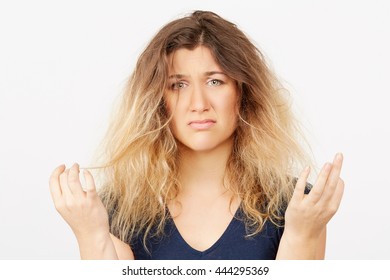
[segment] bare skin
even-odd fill
[[[189,150],[182,152],[180,172],[182,175],[180,180],[182,187],[182,191],[174,201],[168,205],[170,211],[173,217],[175,225],[182,237],[191,248],[200,251],[205,251],[218,241],[230,223],[240,203],[240,199],[227,190],[223,184],[223,178],[227,161],[226,156],[231,149],[232,143],[230,139],[211,152],[200,153]]]

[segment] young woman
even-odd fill
[[[325,164],[311,190],[306,182],[310,172],[309,167],[300,170],[309,163],[298,141],[299,131],[280,84],[267,66],[261,53],[235,25],[211,12],[196,11],[188,16],[169,23],[160,30],[141,55],[110,126],[105,142],[104,161],[101,168],[105,179],[98,194],[91,172],[84,171],[86,184],[83,188],[79,179],[79,166],[75,164],[67,170],[63,164],[56,168],[50,177],[50,189],[56,208],[72,229],[78,241],[81,259],[323,259],[325,253],[326,225],[337,210],[343,194],[344,184],[340,177],[343,155],[337,154],[333,162]]]

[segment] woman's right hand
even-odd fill
[[[95,239],[103,239],[109,236],[109,228],[108,215],[106,210],[97,193],[93,177],[89,171],[84,170],[84,173],[86,185],[84,190],[79,179],[79,165],[75,164],[69,169],[65,169],[65,165],[61,165],[54,170],[50,178],[49,184],[52,198],[54,202],[56,209],[72,229],[78,241]]]
[[[118,257],[125,259],[135,259],[130,246],[109,233],[109,224],[107,211],[97,193],[93,177],[89,171],[84,170],[84,175],[86,184],[84,190],[79,179],[79,164],[74,164],[71,168],[66,170],[64,165],[57,167],[53,172],[50,178],[49,184],[52,198],[57,210],[72,229],[78,241],[80,250],[80,255],[82,259],[118,259]]]

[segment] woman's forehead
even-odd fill
[[[185,72],[190,72],[195,70],[205,72],[223,72],[222,69],[215,59],[210,49],[204,46],[199,46],[193,49],[181,48],[173,52],[167,57],[168,63],[168,69],[169,75],[178,74],[185,75]]]

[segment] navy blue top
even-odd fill
[[[275,260],[281,238],[284,230],[283,226],[277,226],[267,219],[261,232],[251,237],[246,237],[248,235],[244,221],[245,216],[240,206],[223,234],[211,247],[204,251],[199,251],[191,247],[183,238],[176,227],[172,218],[167,220],[164,230],[164,235],[160,237],[155,237],[147,239],[147,246],[149,253],[145,250],[143,242],[143,235],[131,239],[129,243],[135,256],[135,259],[144,260],[240,260]],[[312,188],[311,184],[307,183],[304,193],[308,194]],[[282,210],[281,215],[283,216],[287,206]]]
[[[165,234],[161,237],[149,238],[147,246],[150,253],[145,250],[143,243],[143,235],[130,241],[130,245],[135,256],[135,259],[144,260],[210,260],[214,259],[231,260],[275,260],[280,240],[285,228],[279,227],[267,220],[261,232],[252,237],[246,237],[247,233],[243,219],[243,214],[240,206],[235,215],[221,237],[208,249],[204,251],[199,251],[191,247],[181,236],[172,219],[169,219],[164,230]]]

